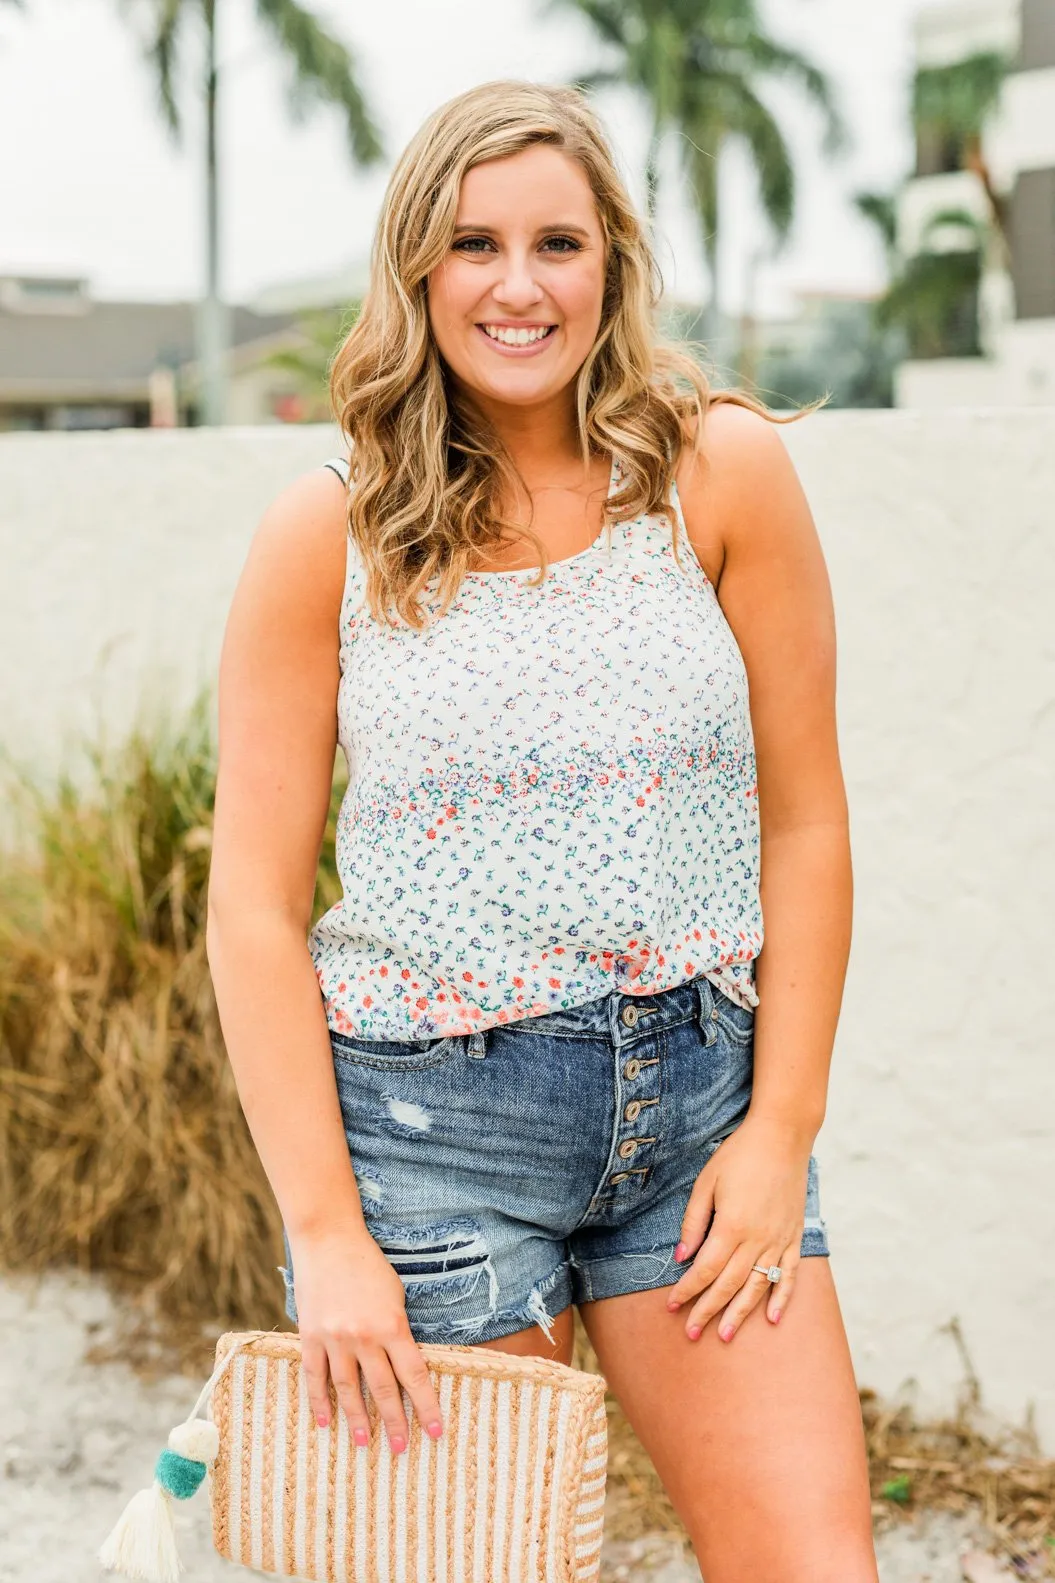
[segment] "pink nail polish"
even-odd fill
[[[686,1258],[687,1250],[685,1244],[679,1241],[675,1248],[673,1256],[676,1262],[681,1262]]]
[[[405,1450],[406,1442],[402,1435],[393,1435],[390,1440],[391,1451],[395,1454],[400,1454]]]
[[[699,1338],[701,1331],[701,1327],[695,1324],[688,1327],[687,1334],[689,1339],[694,1341]]]
[[[435,1421],[428,1424],[427,1429],[428,1434],[434,1439],[438,1439],[442,1433],[442,1425],[439,1421]]]
[[[729,1341],[732,1337],[734,1333],[734,1328],[730,1325],[720,1328],[719,1332],[720,1338],[724,1341]]]
[[[679,1300],[675,1298],[668,1298],[666,1305],[670,1312],[676,1312],[681,1305]]]
[[[366,1447],[369,1443],[369,1436],[367,1431],[361,1427],[357,1427],[353,1432],[353,1438],[356,1445]]]
[[[780,1320],[781,1316],[781,1310],[775,1310],[772,1316],[772,1321],[775,1325]]]
[[[328,1426],[328,1419],[326,1415],[322,1414],[317,1414],[317,1425],[319,1428]]]

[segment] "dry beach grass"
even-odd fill
[[[20,839],[0,868],[0,1266],[15,1273],[71,1266],[103,1274],[126,1299],[121,1354],[148,1370],[177,1364],[199,1378],[208,1372],[213,1339],[222,1329],[282,1326],[280,1218],[244,1121],[223,1047],[204,950],[204,917],[216,769],[209,702],[203,696],[184,721],[136,727],[114,752],[85,747],[93,773],[42,794],[29,776],[10,770],[6,791],[18,810]],[[965,1386],[957,1412],[945,1422],[919,1423],[908,1400],[887,1405],[861,1390],[877,1526],[907,1520],[923,1509],[979,1515],[1016,1576],[1055,1577],[1055,1462],[1042,1457],[1030,1428],[1005,1430],[985,1423],[976,1379],[964,1350]],[[611,1493],[607,1528],[617,1540],[682,1530],[646,1457],[615,1404],[610,1402]],[[338,765],[317,887],[317,911],[340,894],[333,859],[334,824],[344,781]],[[580,1326],[575,1361],[596,1367]]]

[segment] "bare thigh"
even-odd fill
[[[534,1326],[490,1341],[473,1344],[478,1348],[502,1351],[521,1356],[535,1356],[566,1364],[571,1362],[574,1340],[574,1307],[568,1306],[553,1319],[553,1346],[539,1326]]]
[[[879,1583],[872,1534],[867,1461],[859,1396],[828,1258],[807,1257],[799,1265],[793,1299],[776,1327],[765,1318],[764,1301],[754,1308],[729,1344],[718,1339],[719,1313],[693,1343],[685,1336],[685,1318],[666,1311],[666,1288],[582,1304],[581,1316],[608,1383],[649,1455],[692,1540],[706,1583],[743,1583],[746,1578],[775,1583]]]

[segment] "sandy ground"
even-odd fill
[[[188,1414],[204,1381],[169,1375],[145,1384],[127,1364],[85,1362],[85,1350],[112,1332],[115,1309],[102,1281],[74,1274],[50,1274],[40,1279],[0,1278],[0,1583],[103,1583],[114,1578],[96,1562],[95,1552],[133,1492],[149,1483],[157,1451],[165,1445],[169,1429]],[[879,1536],[881,1583],[963,1583],[983,1558],[964,1568],[963,1555],[979,1543],[977,1534],[965,1523],[938,1517]],[[699,1574],[666,1539],[659,1538],[606,1547],[603,1583],[699,1583]],[[211,1548],[208,1501],[204,1490],[177,1509],[178,1537],[188,1583],[223,1583],[238,1574],[259,1576],[220,1559]]]

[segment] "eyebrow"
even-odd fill
[[[587,229],[572,222],[554,222],[538,228],[539,232],[557,231],[573,233],[586,237],[590,234]],[[465,223],[454,226],[454,234],[466,231],[494,234],[495,228],[484,224]]]

